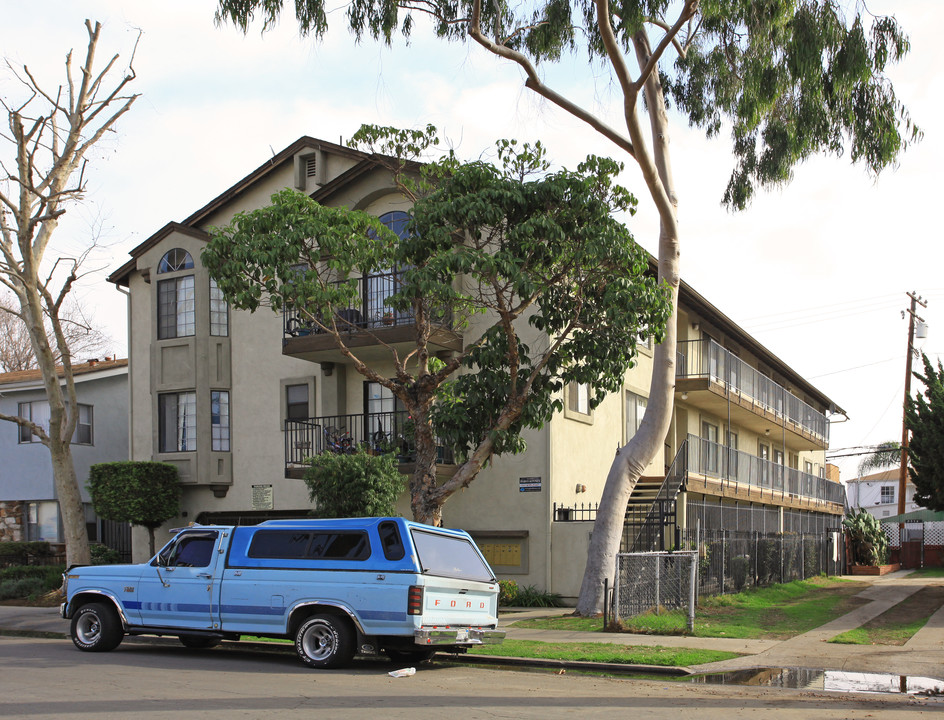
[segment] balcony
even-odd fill
[[[326,452],[347,453],[362,449],[373,454],[395,454],[402,473],[408,474],[412,473],[415,456],[415,445],[413,441],[412,422],[405,410],[392,412],[330,416],[285,421],[285,457],[286,477],[302,477],[307,466],[306,459]],[[442,475],[452,475],[456,470],[456,461],[450,448],[438,447],[437,472]]]
[[[398,288],[400,274],[391,272],[358,278],[358,295],[347,307],[337,309],[334,320],[346,346],[351,349],[359,349],[358,356],[365,361],[384,357],[392,346],[403,354],[416,346],[416,324],[413,312],[396,311],[385,303]],[[283,308],[283,354],[316,362],[347,362],[348,358],[341,354],[332,335],[325,332],[314,323],[308,322],[291,307]],[[452,319],[448,314],[435,319],[429,341],[432,353],[461,351],[463,345],[461,336],[452,329]]]
[[[845,497],[843,487],[837,483],[694,436],[689,434],[688,443],[686,489],[713,495],[771,503],[793,507],[816,509],[842,513]]]
[[[822,449],[828,446],[829,434],[829,423],[825,415],[711,340],[682,341],[678,345],[676,380],[676,394],[687,393],[695,404],[711,411],[721,418],[731,413],[732,421],[761,435],[770,434],[771,427],[782,428],[791,434],[790,447],[796,449]]]

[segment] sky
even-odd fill
[[[556,164],[572,168],[589,153],[619,157],[619,149],[524,87],[521,70],[475,46],[443,43],[416,29],[409,48],[399,39],[391,49],[366,39],[357,45],[345,29],[342,3],[328,16],[333,28],[321,42],[299,38],[291,15],[266,35],[257,25],[245,35],[230,26],[214,26],[214,0],[166,0],[160,3],[130,3],[117,0],[39,0],[33,3],[1,0],[0,55],[17,69],[26,64],[46,88],[62,83],[66,50],[84,58],[86,17],[104,24],[98,59],[120,55],[116,68],[125,68],[137,41],[132,89],[142,95],[113,132],[91,153],[85,202],[69,209],[54,239],[54,257],[74,257],[96,237],[100,246],[87,262],[78,297],[112,339],[115,354],[127,353],[125,298],[104,278],[129,259],[128,252],[170,221],[179,222],[302,135],[345,142],[363,122],[416,128],[432,122],[463,159],[490,155],[496,139],[542,140]],[[944,250],[935,217],[941,185],[937,180],[944,160],[944,50],[936,34],[944,19],[941,0],[869,0],[870,12],[895,15],[911,38],[911,54],[888,74],[925,137],[876,180],[845,157],[819,157],[798,167],[789,186],[760,193],[746,212],[730,213],[719,204],[733,164],[726,133],[710,140],[675,116],[671,131],[671,154],[679,199],[682,279],[835,402],[849,416],[832,416],[830,452],[845,479],[855,476],[861,448],[901,437],[908,322],[902,316],[913,290],[928,302],[918,313],[928,323],[928,337],[915,345],[935,361],[944,353]],[[548,84],[620,126],[620,101],[607,74],[578,55],[542,70]],[[628,222],[639,244],[655,254],[659,224],[636,167],[628,163],[620,181],[640,198],[639,211]],[[8,68],[1,67],[0,93],[6,100],[23,97]]]

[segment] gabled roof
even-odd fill
[[[128,359],[108,358],[102,360],[91,360],[73,365],[73,377],[79,377],[128,367]],[[0,386],[7,386],[17,384],[28,384],[42,381],[42,372],[37,369],[0,373]],[[57,366],[57,373],[59,377],[64,377],[64,371],[62,366]]]
[[[130,251],[132,259],[113,272],[106,280],[119,285],[128,286],[128,276],[136,269],[136,259],[164,239],[172,232],[184,232],[205,241],[210,237],[197,226],[215,211],[241,195],[258,182],[287,163],[292,162],[297,153],[306,149],[321,150],[361,161],[355,167],[371,168],[376,164],[370,161],[371,155],[351,148],[307,136],[303,136],[282,150],[181,222],[170,222],[143,242]],[[330,184],[334,190],[338,189],[340,178],[336,178]]]

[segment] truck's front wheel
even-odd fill
[[[73,617],[71,625],[71,638],[75,646],[80,650],[92,652],[99,652],[110,651],[119,645],[123,637],[123,630],[117,614],[113,607],[102,603],[90,603],[80,607]]]
[[[355,649],[355,633],[350,623],[336,616],[326,614],[315,615],[305,620],[298,629],[295,638],[295,649],[302,662],[311,667],[318,668],[331,668],[347,664],[353,657]]]

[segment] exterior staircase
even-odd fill
[[[675,501],[687,473],[688,462],[688,444],[687,439],[682,445],[665,477],[641,477],[634,488],[627,505],[620,552],[646,552],[670,549],[674,544],[676,517]]]

